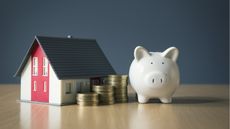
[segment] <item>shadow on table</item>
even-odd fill
[[[189,96],[191,97],[174,97],[173,100],[173,104],[195,104],[210,103],[217,103],[225,101],[229,102],[227,101],[229,100],[221,98],[209,97],[195,97]]]
[[[211,97],[195,96],[197,97],[190,96],[188,97],[173,97],[172,104],[195,104],[210,103],[215,103],[224,102],[224,101],[228,102],[228,99],[219,98]],[[132,103],[137,102],[137,97],[135,96],[133,96],[129,98],[129,103]],[[160,100],[156,98],[157,99],[150,99],[148,103],[161,103],[161,101]]]

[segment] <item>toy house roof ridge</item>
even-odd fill
[[[57,37],[47,36],[37,35],[36,34],[35,39],[39,40],[41,38],[46,38],[60,40],[69,40],[67,39],[72,40],[86,40],[93,41],[91,40],[96,41],[96,39],[92,38],[76,38],[72,36],[70,37],[72,38],[68,38],[68,36],[64,37]]]
[[[30,47],[19,68],[15,75],[16,76],[20,76],[26,63],[30,56],[30,54],[33,49],[33,47],[36,42],[41,46],[51,65],[54,71],[59,79],[67,79],[82,78],[98,76],[105,76],[108,74],[115,74],[115,72],[111,65],[105,56],[103,52],[97,43],[95,39],[68,38],[67,37],[63,38],[57,37],[35,36],[35,40],[34,41]]]

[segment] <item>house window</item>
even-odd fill
[[[71,83],[65,83],[65,94],[71,94],[72,83],[71,85]]]
[[[46,57],[43,57],[43,76],[48,76],[48,61]]]
[[[32,74],[33,76],[37,76],[38,74],[38,57],[33,57],[32,61],[33,60],[32,64],[33,62],[33,67]]]
[[[47,84],[45,80],[44,82],[43,86],[44,84],[43,88],[43,92],[47,92]]]
[[[37,89],[37,82],[35,80],[33,83],[33,91],[36,91]]]

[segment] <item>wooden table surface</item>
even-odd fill
[[[162,104],[157,100],[151,100],[151,102],[147,104],[138,104],[135,99],[133,92],[129,93],[130,101],[129,103],[117,104],[105,106],[87,107],[81,107],[77,105],[61,106],[56,106],[27,103],[18,101],[19,97],[19,85],[0,85],[0,129],[73,129],[128,129],[229,129],[229,85],[183,85],[178,89],[173,98],[173,104]]]

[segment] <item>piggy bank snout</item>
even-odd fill
[[[146,75],[146,84],[150,87],[154,87],[152,88],[156,87],[159,87],[165,85],[167,81],[167,77],[166,74],[165,74],[161,72],[153,72]]]

